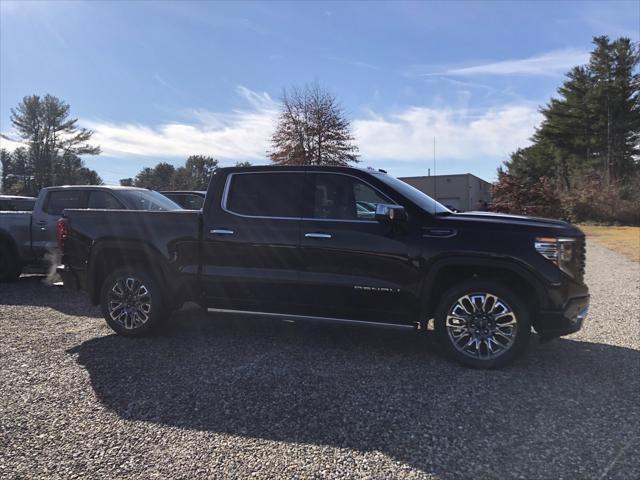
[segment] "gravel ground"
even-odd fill
[[[175,314],[165,332],[153,338],[134,340],[114,336],[83,294],[45,285],[39,277],[23,277],[16,284],[0,285],[0,478],[43,478],[113,477],[124,478],[265,477],[318,478],[426,478],[627,479],[640,477],[640,320],[637,307],[640,296],[640,265],[591,242],[588,251],[587,280],[592,292],[592,309],[582,332],[542,345],[534,338],[528,355],[509,368],[491,372],[466,370],[436,355],[430,336],[394,330],[314,326],[228,316],[213,318],[190,306]]]

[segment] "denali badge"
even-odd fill
[[[400,289],[396,289],[384,287],[380,287],[364,286],[356,285],[355,284],[354,289],[358,290],[369,291],[381,292],[398,293],[400,292]]]

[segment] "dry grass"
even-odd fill
[[[640,262],[640,227],[623,227],[607,226],[585,225],[580,225],[580,227],[588,237],[592,238],[609,248],[625,255],[635,261]]]

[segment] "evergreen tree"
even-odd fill
[[[134,180],[134,185],[137,187],[152,189],[154,189],[156,184],[154,176],[154,169],[147,167],[145,167],[137,174]]]
[[[176,171],[175,167],[169,163],[161,162],[153,168],[146,167],[136,176],[133,182],[135,186],[155,190],[171,189],[173,184],[173,177]]]
[[[9,187],[8,176],[12,166],[12,161],[11,154],[5,149],[3,147],[0,151],[0,167],[2,168],[1,181],[1,192],[7,192]]]
[[[33,178],[29,182],[29,191],[24,193],[34,193],[42,187],[67,183],[81,184],[84,178],[94,182],[99,180],[97,173],[88,170],[79,158],[80,155],[95,155],[100,153],[100,148],[89,144],[93,131],[77,126],[77,119],[69,118],[70,107],[67,103],[52,95],[41,97],[36,94],[24,97],[17,107],[11,110],[11,123],[28,146],[28,168]],[[76,178],[67,177],[57,178],[57,174],[64,171],[69,172],[76,157],[80,163],[74,171],[80,176]]]
[[[186,160],[185,169],[188,176],[189,189],[194,190],[206,190],[208,186],[211,176],[217,167],[218,165],[218,160],[208,156],[198,155],[192,155]]]
[[[167,163],[159,163],[153,168],[144,168],[130,183],[136,186],[156,190],[206,190],[210,179],[218,164],[218,160],[212,157],[201,155],[192,155],[187,160],[183,166],[176,168],[172,165]],[[130,179],[122,179],[120,184],[125,185]]]
[[[636,71],[640,61],[639,50],[629,39],[621,38],[612,42],[605,36],[593,38],[595,46],[588,65],[573,68],[558,91],[558,97],[552,99],[541,111],[544,117],[543,122],[533,135],[533,146],[515,151],[506,165],[508,172],[517,176],[527,176],[532,182],[544,175],[558,179],[563,189],[570,190],[585,177],[598,171],[607,184],[610,179],[623,179],[638,171],[638,156],[640,152],[640,76]]]
[[[640,75],[637,70],[640,63],[639,47],[625,37],[612,41],[606,36],[593,38],[594,46],[588,65],[574,67],[568,74],[556,97],[541,109],[543,120],[533,137],[531,146],[515,151],[500,171],[496,191],[502,199],[522,198],[512,189],[525,189],[534,194],[526,198],[528,202],[535,202],[535,198],[542,195],[539,185],[542,178],[546,176],[544,197],[549,198],[548,188],[554,181],[565,212],[579,219],[613,219],[613,214],[622,222],[638,217],[631,214],[640,201],[640,193],[636,186],[640,184]],[[519,202],[510,200],[501,203],[515,205]],[[593,202],[600,194],[604,202]],[[542,204],[546,202],[542,197],[538,203]]]
[[[101,185],[103,182],[96,172],[85,167],[83,161],[76,155],[69,153],[65,155],[54,164],[54,176],[57,185]]]
[[[236,161],[235,167],[249,167],[253,165],[248,161],[238,161],[237,163]]]

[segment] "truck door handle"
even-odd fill
[[[233,235],[234,233],[234,231],[233,230],[223,229],[212,229],[214,230],[210,230],[211,235],[212,234],[219,235]]]
[[[423,230],[423,237],[428,237],[447,238],[455,236],[457,232],[453,229],[447,228],[428,228]]]
[[[307,238],[328,239],[332,239],[332,235],[331,234],[323,233],[312,232],[310,233],[306,233],[305,236]]]

